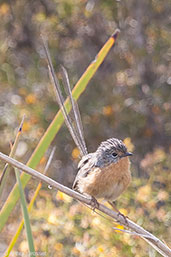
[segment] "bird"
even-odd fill
[[[43,40],[49,71],[50,78],[55,90],[56,99],[63,114],[65,122],[74,141],[76,145],[80,151],[81,159],[78,165],[78,172],[75,178],[72,188],[77,191],[87,196],[91,197],[92,202],[96,208],[98,204],[97,198],[98,199],[102,198],[108,201],[113,208],[119,213],[115,205],[115,201],[127,188],[131,180],[130,162],[129,157],[132,156],[132,153],[128,151],[125,145],[122,140],[115,138],[111,138],[106,140],[102,142],[94,153],[88,153],[86,145],[83,131],[83,127],[79,110],[77,103],[73,98],[70,84],[68,74],[65,68],[61,65],[61,73],[63,81],[64,88],[66,93],[68,97],[73,111],[68,114],[64,104],[64,99],[62,93],[60,84],[55,74],[47,44],[44,40]],[[116,38],[118,33],[117,29],[113,36]]]
[[[126,190],[131,181],[131,177],[130,164],[129,156],[132,156],[132,153],[128,151],[123,141],[115,138],[110,138],[109,140],[103,141],[94,153],[90,153],[82,157],[78,165],[78,172],[74,181],[72,188],[77,191],[83,194],[89,195],[96,199],[101,198],[108,201],[113,207],[113,202]]]

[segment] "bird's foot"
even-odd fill
[[[119,217],[120,216],[124,219],[125,225],[128,225],[128,221],[127,220],[128,216],[126,216],[119,211],[118,210],[117,216]]]
[[[122,217],[124,220],[126,225],[128,225],[128,221],[127,220],[128,216],[126,216],[119,211],[116,206],[115,202],[108,201],[108,202],[117,213],[118,218],[119,216],[123,216]],[[118,221],[118,220],[117,219],[117,221]]]
[[[95,209],[99,207],[99,203],[95,197],[93,196],[91,196],[91,200],[90,204],[92,208],[93,211],[95,211]]]

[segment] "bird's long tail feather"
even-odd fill
[[[62,75],[66,93],[67,94],[70,101],[70,103],[72,107],[72,113],[71,111],[69,115],[65,107],[64,103],[64,99],[61,90],[60,84],[55,74],[55,72],[52,63],[46,40],[43,37],[43,42],[44,48],[46,55],[50,77],[55,90],[57,102],[63,114],[66,125],[72,137],[82,156],[88,154],[84,137],[83,128],[82,124],[81,117],[78,106],[76,102],[73,98],[69,81],[68,75],[66,70],[62,65]]]

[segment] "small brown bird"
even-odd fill
[[[64,116],[65,122],[76,144],[80,151],[82,158],[78,166],[78,173],[73,184],[73,188],[81,193],[91,196],[93,201],[94,199],[97,204],[96,198],[103,198],[106,200],[116,209],[113,203],[127,187],[131,180],[130,165],[128,156],[132,156],[132,153],[128,152],[126,147],[122,141],[118,139],[114,138],[109,139],[101,143],[96,152],[88,154],[83,133],[83,129],[82,125],[81,118],[77,104],[73,98],[67,72],[63,66],[62,69],[62,73],[65,90],[69,98],[72,108],[72,113],[69,114],[68,115],[64,105],[64,101],[59,82],[55,75],[55,74],[46,42],[44,42],[44,45],[47,58],[50,76],[55,89],[57,100],[61,110]],[[117,29],[113,35],[115,41],[119,31]]]
[[[132,153],[128,152],[126,147],[122,141],[115,138],[111,138],[106,141],[102,142],[98,148],[95,153],[90,153],[82,157],[82,158],[78,165],[78,173],[73,184],[73,188],[81,193],[89,195],[95,198],[103,198],[108,201],[111,202],[115,201],[126,189],[131,181],[130,162],[128,156],[132,156]]]

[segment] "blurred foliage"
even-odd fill
[[[45,0],[35,1],[0,1],[0,14],[1,18],[0,29],[0,132],[0,151],[7,153],[10,151],[9,142],[13,140],[19,122],[25,112],[27,117],[24,127],[23,139],[20,143],[17,153],[18,159],[24,162],[28,159],[46,129],[58,110],[48,75],[40,36],[40,32],[47,36],[55,68],[59,77],[59,65],[63,64],[68,70],[71,84],[75,84],[88,65],[94,58],[100,48],[117,27],[122,30],[116,45],[100,68],[79,102],[89,152],[94,151],[102,140],[112,137],[124,139],[129,148],[135,152],[132,161],[133,180],[131,185],[118,202],[118,207],[132,219],[168,243],[171,236],[170,223],[170,215],[171,211],[169,199],[171,176],[170,168],[171,158],[171,122],[170,118],[171,108],[171,96],[170,92],[171,80],[170,65],[169,2],[165,0],[151,0],[143,1],[139,0],[113,1],[109,0],[69,1],[65,0],[57,1],[49,1]],[[147,244],[141,240],[132,236],[114,231],[111,222],[94,214],[85,207],[61,194],[57,194],[44,187],[36,204],[32,217],[33,234],[37,251],[47,252],[51,256],[147,256],[149,249]],[[76,168],[78,152],[66,128],[63,127],[53,143],[57,145],[56,157],[49,172],[49,176],[66,185],[71,186],[76,173]],[[8,243],[18,224],[18,208],[16,208],[3,235],[1,235],[1,242]],[[16,247],[16,251],[27,251],[26,237],[24,231]],[[26,192],[29,198],[36,182],[31,181]],[[39,165],[39,171],[43,166],[46,156]]]

